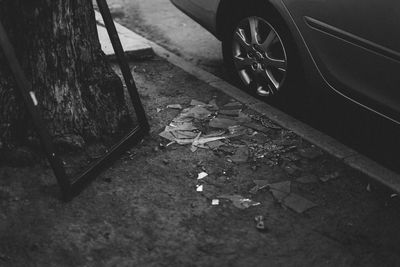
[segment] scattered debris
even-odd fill
[[[189,118],[192,119],[197,119],[202,120],[208,118],[212,113],[207,109],[201,106],[195,106],[195,107],[184,109],[178,117],[173,120],[176,122],[184,122],[188,120],[185,120]]]
[[[259,124],[252,122],[248,122],[243,125],[244,126],[250,128],[256,131],[261,132],[265,134],[268,134],[269,133],[267,128]]]
[[[220,205],[219,204],[219,199],[213,199],[211,204],[214,206]]]
[[[162,109],[158,108],[156,110],[157,114],[158,113],[162,111]]]
[[[236,101],[235,101],[228,103],[223,106],[223,109],[227,110],[231,109],[235,110],[236,109],[242,109],[243,105],[240,103]]]
[[[257,206],[261,204],[260,202],[255,202],[247,198],[245,198],[240,195],[220,195],[222,196],[218,196],[218,198],[225,199],[232,201],[233,205],[238,208],[241,209],[246,209],[253,206]]]
[[[331,181],[329,180],[337,179],[340,175],[340,173],[338,172],[333,172],[335,173],[328,174],[322,177],[320,177],[320,180],[325,183],[326,182]]]
[[[282,204],[287,207],[298,213],[302,213],[312,208],[317,206],[316,204],[306,199],[299,195],[292,193],[283,199]]]
[[[391,194],[390,198],[393,198],[398,197],[398,194],[394,193],[395,194]]]
[[[256,115],[252,115],[250,116],[253,121],[257,121],[261,123],[261,125],[267,128],[275,130],[281,130],[282,128],[270,122],[266,119],[261,116]]]
[[[199,130],[193,124],[193,122],[185,122],[175,123],[173,122],[166,126],[165,131],[173,132],[174,131],[192,131]]]
[[[196,191],[199,192],[203,192],[204,187],[202,186],[204,185],[196,185]]]
[[[215,111],[219,110],[219,108],[216,102],[216,100],[214,97],[213,99],[209,101],[208,106],[210,108]]]
[[[231,126],[233,126],[238,125],[238,121],[231,119],[224,118],[220,118],[216,117],[217,118],[212,119],[209,124],[210,127],[221,129],[227,129]]]
[[[168,107],[166,108],[175,109],[181,110],[182,108],[183,107],[179,104],[171,104],[166,106]]]
[[[209,175],[205,172],[202,172],[198,174],[197,180],[199,180],[203,179]]]
[[[265,225],[265,220],[263,216],[262,215],[258,215],[257,217],[256,215],[254,219],[256,223],[256,228],[260,231],[268,231],[268,229]]]
[[[246,133],[247,133],[248,129],[248,128],[238,125],[233,125],[235,126],[230,126],[229,125],[228,130],[231,135],[235,135],[237,136],[242,135]]]
[[[219,114],[228,116],[237,117],[238,117],[241,111],[241,109],[233,109],[231,110],[221,110],[220,109]]]

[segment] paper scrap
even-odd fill
[[[214,206],[219,205],[219,199],[213,199],[212,202],[213,207]]]
[[[244,196],[238,195],[220,195],[222,196],[218,196],[218,198],[227,199],[231,201],[234,206],[240,209],[246,209],[250,207],[259,205],[262,203],[253,201],[250,199],[242,197]]]
[[[219,118],[217,117],[213,119],[212,119],[209,124],[210,127],[221,129],[227,129],[231,126],[234,126],[239,124],[238,121],[230,119],[223,118]]]
[[[256,184],[250,191],[251,194],[254,194],[258,192],[258,191],[263,189],[269,186],[269,181],[265,180],[254,180],[253,182]]]
[[[179,104],[169,104],[171,105],[167,105],[167,108],[173,109],[177,109],[181,110],[182,108],[183,107]]]
[[[197,180],[199,180],[203,179],[209,175],[205,172],[202,172],[198,174]]]

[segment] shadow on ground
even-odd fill
[[[400,264],[399,229],[400,218],[397,198],[373,184],[360,174],[347,168],[342,164],[287,130],[276,127],[266,128],[260,145],[270,142],[290,143],[291,149],[273,153],[274,158],[267,157],[236,163],[229,159],[232,155],[225,150],[199,149],[193,153],[188,146],[173,144],[158,135],[181,111],[165,107],[171,103],[188,107],[193,99],[207,103],[214,98],[219,107],[229,103],[231,99],[164,61],[156,59],[134,63],[132,67],[151,125],[151,134],[139,145],[131,149],[107,171],[102,174],[79,196],[69,203],[63,203],[57,198],[58,190],[51,171],[44,163],[29,167],[16,168],[4,166],[0,168],[0,265],[7,266],[261,266],[395,266]],[[316,204],[314,208],[298,213],[279,203],[267,188],[250,192],[255,185],[254,179],[271,183],[291,181],[291,191]],[[219,205],[213,206],[211,202],[222,194],[236,194],[260,203],[260,205],[239,209],[226,199],[220,199]],[[200,172],[207,172],[208,176],[203,180],[204,192],[196,192],[197,177]],[[267,230],[257,230],[254,218],[262,214]],[[315,179],[306,183],[298,179],[312,175]],[[238,138],[229,142],[236,144],[245,144],[244,139]],[[334,173],[331,179],[322,179]],[[247,114],[253,114],[248,110],[243,110]],[[315,151],[310,154],[303,151]],[[262,118],[269,125],[268,119]]]

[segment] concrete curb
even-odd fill
[[[400,175],[386,168],[372,160],[347,147],[331,137],[314,129],[279,110],[265,103],[261,102],[255,98],[247,94],[216,76],[198,67],[151,41],[147,39],[147,42],[158,56],[164,58],[172,64],[178,67],[214,88],[223,92],[247,106],[251,109],[265,116],[285,128],[292,131],[301,137],[325,151],[334,157],[340,160],[346,165],[362,173],[371,179],[385,186],[400,194]]]
[[[122,45],[126,55],[130,59],[141,59],[148,58],[154,56],[154,52],[147,39],[133,32],[127,28],[115,22],[114,22]],[[106,56],[113,60],[115,59],[115,54],[106,29],[101,15],[99,12],[95,11],[95,14],[97,30],[102,49]]]

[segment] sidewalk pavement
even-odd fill
[[[118,33],[122,46],[126,54],[129,59],[140,58],[145,58],[154,55],[153,49],[151,47],[148,41],[144,38],[131,31],[125,27],[115,22],[116,29]],[[103,52],[109,57],[113,57],[115,56],[113,48],[109,39],[107,31],[105,27],[104,22],[99,12],[95,11],[95,16],[97,24],[97,29],[99,37]]]
[[[385,186],[400,194],[400,175],[388,169],[372,160],[340,143],[334,139],[293,118],[286,114],[248,95],[217,77],[201,69],[177,56],[151,41],[144,38],[116,22],[115,24],[125,51],[129,58],[145,58],[154,54],[153,48],[157,55],[164,58],[172,64],[177,66],[201,80],[207,84],[223,92],[252,109],[267,117],[283,127],[292,131],[323,150],[342,161],[347,165],[354,169],[359,171],[364,174],[369,178]],[[96,18],[98,25],[99,38],[104,52],[111,57],[114,55],[100,14],[96,11]]]

